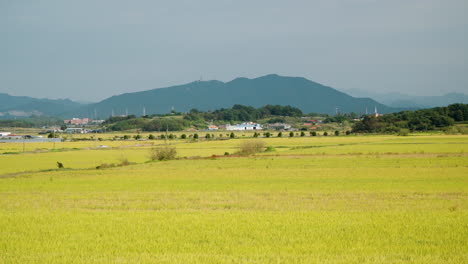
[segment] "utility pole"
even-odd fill
[[[55,127],[53,130],[53,149],[55,149]]]
[[[166,124],[166,130],[165,143],[167,146],[168,134],[168,124]]]

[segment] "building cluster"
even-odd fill
[[[0,140],[12,140],[25,139],[42,138],[44,138],[41,136],[23,135],[19,135],[13,134],[10,132],[0,132]]]
[[[82,118],[84,119],[77,118],[73,118],[69,120],[64,120],[65,125],[66,124],[75,125],[87,125],[89,122],[89,118]]]
[[[260,124],[252,122],[244,122],[244,123],[233,125],[227,124],[225,127],[226,130],[231,131],[239,131],[258,130],[262,130],[263,128]]]
[[[71,118],[73,119],[65,120],[64,121],[65,125],[66,124],[78,126],[92,124],[101,124],[106,120],[91,120],[88,118],[82,118],[84,119],[76,118]]]

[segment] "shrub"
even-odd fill
[[[265,147],[265,142],[261,140],[255,139],[257,140],[242,140],[242,141],[239,145],[239,154],[244,155],[251,155],[263,151]]]
[[[187,137],[187,135],[186,134],[182,134],[181,137],[181,139],[186,139]]]
[[[317,132],[316,131],[312,131],[311,133],[310,131],[311,136],[317,136]]]
[[[468,127],[464,127],[458,126],[457,128],[459,133],[461,133],[463,135],[468,135]]]
[[[229,152],[225,152],[224,154],[225,156],[229,156],[231,154]]]
[[[120,161],[119,165],[117,166],[127,166],[133,164],[126,158],[122,158]]]
[[[96,166],[96,169],[102,169],[115,167],[115,164],[113,163],[109,164],[107,163],[103,163],[100,165]]]
[[[63,163],[57,161],[57,166],[59,169],[63,169],[64,167]]]
[[[350,135],[351,133],[351,131],[347,130],[346,133],[346,135]]]
[[[131,137],[128,135],[124,135],[123,138],[125,140],[129,139]]]
[[[154,140],[155,138],[155,136],[151,134],[148,136],[149,141],[150,140]]]
[[[279,132],[278,135],[278,137],[282,137],[282,132]]]
[[[205,137],[206,139],[210,139],[211,137],[211,135],[210,134],[206,134]]]
[[[54,132],[50,132],[52,133],[48,134],[48,138],[58,138],[59,136],[59,134]]]
[[[198,139],[199,137],[199,136],[196,132],[193,136],[194,139]]]
[[[328,132],[324,132],[323,136],[328,136]]]
[[[159,160],[160,161],[167,160],[171,160],[175,159],[177,152],[175,147],[165,146],[163,147],[156,147],[151,149],[150,152],[150,159],[153,161]]]
[[[303,137],[305,136],[305,132],[303,131],[301,131],[300,136]]]
[[[254,138],[257,138],[258,137],[258,133],[256,131],[253,135]]]
[[[397,135],[400,136],[408,136],[410,131],[408,130],[410,129],[406,129],[402,128],[404,129],[400,129]]]
[[[277,150],[275,148],[271,146],[267,146],[265,150],[265,152],[273,152]]]
[[[454,135],[458,134],[467,135],[468,133],[468,127],[456,126],[450,126],[452,127],[448,127],[444,130],[445,134],[450,135]]]
[[[340,132],[337,130],[334,132],[335,136],[339,136]]]
[[[289,137],[294,137],[294,132],[290,132],[289,135]]]
[[[264,132],[264,136],[268,138],[272,135],[271,134],[270,132],[266,132],[265,134]]]
[[[231,138],[235,138],[235,134],[232,132],[231,132],[229,137]]]

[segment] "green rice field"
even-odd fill
[[[392,136],[364,136],[259,138],[272,150],[249,156],[235,155],[243,139],[201,141],[173,140],[168,143],[177,149],[177,160],[148,162],[150,149],[155,146],[164,145],[164,141],[104,141],[45,143],[0,143],[0,154],[0,164],[0,263],[325,263],[468,263],[468,136],[425,135],[404,137]],[[104,163],[118,163],[125,160],[131,165],[100,169],[95,167]],[[57,170],[56,161],[63,163],[65,168]]]

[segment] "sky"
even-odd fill
[[[358,89],[380,93],[396,92],[414,95],[439,95],[451,92],[468,93],[468,0],[462,0],[191,0],[144,1],[96,0],[0,0],[0,92],[15,95],[24,95],[41,98],[67,98],[84,101],[98,101],[114,95],[182,84],[201,79],[229,81],[238,77],[253,78],[273,73],[286,76],[300,76],[339,89]]]

